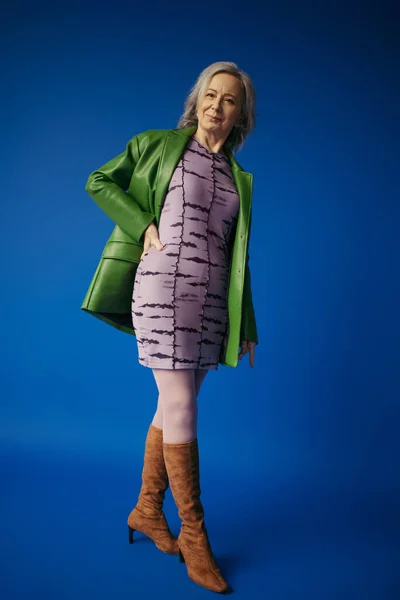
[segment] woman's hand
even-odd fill
[[[147,252],[148,252],[151,246],[155,246],[159,251],[164,249],[164,245],[160,242],[157,228],[154,222],[150,223],[145,232],[143,252],[140,257],[140,261]]]
[[[249,352],[250,367],[254,367],[254,354],[255,350],[256,342],[250,341],[242,341],[241,344],[241,351],[238,357],[240,361],[246,353]]]

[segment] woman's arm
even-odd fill
[[[128,235],[136,242],[140,242],[140,239],[148,226],[155,218],[153,214],[143,211],[133,197],[125,192],[129,186],[134,169],[139,159],[139,149],[136,135],[127,143],[125,151],[118,155],[90,174],[86,184],[85,189],[91,197],[110,218]]]

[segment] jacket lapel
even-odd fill
[[[157,222],[159,222],[163,203],[168,189],[169,184],[175,169],[190,139],[190,137],[196,130],[198,126],[193,126],[189,128],[175,130],[171,130],[165,139],[162,154],[158,181],[156,187],[154,203]]]
[[[186,128],[178,129],[172,129],[166,137],[164,143],[164,147],[162,153],[158,180],[155,192],[154,205],[157,222],[159,222],[163,203],[168,189],[169,184],[175,169],[191,137],[197,129],[197,125]],[[252,174],[244,171],[237,162],[231,151],[227,152],[228,159],[231,165],[233,175],[240,199],[240,204],[238,222],[238,235],[245,235],[250,210],[252,190],[251,191],[252,179]]]

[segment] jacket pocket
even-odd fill
[[[128,261],[128,262],[139,263],[140,261],[140,257],[143,251],[143,247],[139,245],[122,242],[109,241],[106,245],[103,251],[102,256],[104,258],[111,258]]]

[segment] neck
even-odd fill
[[[199,125],[196,131],[193,136],[196,139],[202,144],[208,148],[212,152],[223,152],[223,146],[228,136],[222,137],[217,135],[213,135],[213,134],[209,132],[205,132]]]

